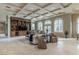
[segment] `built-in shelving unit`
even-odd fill
[[[11,25],[11,35],[12,37],[17,36],[25,36],[27,31],[30,31],[31,29],[31,21],[26,19],[19,18],[15,17],[10,17],[11,21],[10,23]]]

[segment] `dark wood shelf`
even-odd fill
[[[22,36],[26,35],[26,32],[31,30],[31,21],[29,20],[24,19],[15,17],[12,17],[10,18],[11,20],[10,24],[11,22],[11,34],[12,38],[14,36]]]

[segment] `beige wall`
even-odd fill
[[[76,37],[77,33],[76,32],[77,28],[76,30],[76,23],[79,16],[79,14],[75,14],[69,15],[71,14],[67,14],[65,15],[57,16],[49,19],[47,19],[52,21],[52,33],[53,31],[57,36],[62,37],[64,37],[64,32],[66,29],[69,33],[69,37]],[[63,19],[64,25],[63,23],[64,27],[63,25],[64,29],[63,27],[63,32],[57,33],[58,32],[54,32],[54,25],[55,18],[58,18],[56,17],[61,17]],[[41,20],[44,22],[46,20]]]
[[[56,35],[60,37],[64,37],[64,31],[66,30],[70,33],[70,21],[71,17],[70,19],[71,16],[67,14],[68,15],[63,15],[55,17],[52,18],[53,25],[52,26],[53,31]],[[58,17],[62,18],[63,22],[63,32],[54,32],[54,24],[55,18],[57,18]],[[68,37],[70,37],[70,34],[69,35]]]
[[[79,14],[74,14],[70,15],[63,15],[58,17],[62,17],[64,22],[64,29],[62,30],[68,30],[69,34],[69,37],[74,37],[72,38],[77,37],[77,21],[79,17]],[[56,35],[64,37],[63,34],[64,33],[56,33]],[[53,21],[54,21],[54,20],[53,19]]]
[[[72,17],[72,37],[76,37],[77,33],[77,21],[79,17],[79,14],[73,14]]]

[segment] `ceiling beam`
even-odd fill
[[[68,4],[68,5],[64,7],[62,3],[58,3],[58,4],[63,11],[65,12],[66,10],[64,9],[68,7],[72,4]]]
[[[39,7],[41,8],[39,9],[45,9],[46,11],[49,11],[45,13],[44,14],[40,14],[42,15],[49,14],[47,13],[50,12],[53,12],[57,11],[70,6],[72,4],[69,4],[65,7],[64,6],[60,6],[60,8],[56,9],[51,11],[47,10],[44,8],[50,5],[52,4],[45,5],[47,6],[41,7],[40,5],[36,4],[35,5]],[[32,18],[32,19],[35,18],[39,17],[39,16],[41,15],[37,16]],[[52,13],[52,14],[57,15],[59,14]]]
[[[5,3],[6,7],[7,8],[16,7],[14,8],[21,9],[22,5],[21,7],[19,7],[15,5],[12,5],[15,3]]]
[[[49,4],[51,3],[48,4],[43,7],[39,6],[41,5],[35,4],[35,5],[41,8],[39,9],[31,12],[30,10],[31,13],[30,13],[23,17],[26,17],[40,10],[41,9],[45,9],[47,11],[49,11],[45,13],[44,14],[40,14],[42,15],[49,14],[47,13],[50,12],[54,12],[59,10],[65,7],[61,6],[61,8],[56,9],[52,11],[50,11],[46,9],[44,8],[46,7],[52,4],[53,3]],[[21,9],[24,9],[25,5],[24,7]],[[51,14],[55,14],[55,15],[57,14],[53,13]],[[33,18],[35,18],[34,16]],[[40,15],[39,15],[39,16],[40,16]]]
[[[40,10],[41,9],[37,9],[32,12],[34,13]]]
[[[43,7],[43,8],[38,5],[36,6],[40,7],[40,8],[45,10],[49,12],[53,12],[59,10],[61,8],[56,9],[52,11],[50,11],[44,8],[46,7],[52,4],[52,3],[48,4],[47,6]]]
[[[44,8],[46,7],[52,4],[53,3],[50,3],[45,6],[43,7],[39,6],[41,5],[36,4],[34,4],[40,8],[41,9],[45,9],[43,10],[49,11],[43,14],[40,14],[43,15],[50,13],[54,11],[58,11],[56,10],[50,11]],[[55,14],[55,15],[57,14],[53,13],[51,14]],[[34,17],[32,18],[37,18],[35,17]],[[40,16],[40,15],[39,15],[39,16]]]
[[[31,13],[26,16],[28,16],[40,10],[41,9],[37,9],[31,12]]]
[[[33,14],[31,13],[28,14],[22,17],[25,17],[23,18],[28,17],[26,16]]]
[[[49,12],[54,12],[62,9],[60,8],[56,8],[58,9],[55,9]]]
[[[21,8],[21,9],[17,11],[15,15],[16,15],[21,11],[24,9],[27,4],[24,4]]]
[[[41,9],[37,9],[33,11],[25,9],[26,5],[22,8],[21,12],[23,10],[31,12],[23,17],[26,17],[32,14],[33,13],[34,13],[40,10]],[[20,12],[19,10],[18,14]]]
[[[40,7],[40,8],[44,8],[52,4],[53,3],[49,3],[42,7],[36,3],[33,4]]]
[[[69,3],[69,4],[65,6],[61,3],[59,3],[59,6],[64,9],[65,8],[69,7],[72,3]]]
[[[32,12],[28,14],[23,17],[27,17],[32,14],[33,14],[41,9],[42,9],[52,4],[53,3],[50,3],[48,4],[43,7],[39,6],[41,5],[35,4],[36,5],[41,8],[34,11],[28,10],[26,10]],[[42,15],[48,14],[47,13],[47,12],[43,14]],[[33,18],[35,18],[34,16]],[[40,16],[40,15],[39,14],[39,16]],[[37,16],[36,15],[36,17],[37,17]]]
[[[59,7],[62,7],[51,11],[45,9],[46,11],[50,12],[54,12],[62,9],[70,6],[72,3],[70,3],[64,7],[62,4],[63,3],[58,4],[62,6]],[[50,5],[52,4],[48,4],[46,7]],[[39,6],[41,8],[38,4],[37,6]],[[56,15],[57,14],[53,13],[54,14]],[[43,10],[44,8],[45,8],[44,6]],[[47,14],[47,13],[46,12],[46,14]],[[45,14],[44,13],[44,15],[45,15]]]
[[[40,15],[44,15],[49,13],[47,12],[43,14]]]
[[[49,3],[43,7],[41,8],[44,8],[52,4],[53,3]]]
[[[24,16],[25,17],[27,17],[32,14],[38,11],[39,10],[41,9],[37,9],[33,11],[30,11],[32,12]]]
[[[69,5],[64,6],[64,8],[69,7],[72,3],[67,4]]]
[[[40,16],[35,16],[37,17],[33,17],[36,18]]]

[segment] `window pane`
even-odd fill
[[[46,30],[48,30],[48,33],[51,33],[51,26],[52,22],[50,20],[46,20],[44,24],[44,30],[46,34]]]
[[[48,30],[48,33],[51,33],[51,26],[44,26],[44,30],[46,34],[46,30]]]
[[[47,24],[51,24],[51,21],[50,20],[46,20],[45,22],[45,26]]]
[[[60,19],[62,18],[57,18],[54,23],[54,31],[57,32],[62,32],[63,30],[63,20]]]
[[[48,26],[48,33],[51,33],[51,26]]]
[[[30,29],[35,30],[35,24],[33,23],[31,24],[32,28]]]
[[[46,34],[47,26],[44,26],[44,30]]]
[[[43,26],[42,22],[38,22],[38,30],[43,30]]]

